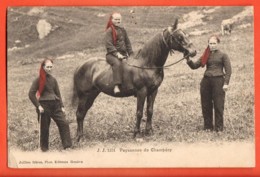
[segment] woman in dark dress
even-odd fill
[[[203,55],[195,62],[187,58],[187,63],[191,69],[197,69],[206,66],[206,69],[200,85],[201,104],[204,121],[204,130],[210,131],[214,130],[218,132],[219,131],[223,131],[224,123],[223,115],[224,111],[225,93],[228,89],[228,87],[232,71],[231,66],[230,60],[227,54],[219,50],[218,46],[220,42],[219,38],[216,36],[211,36],[208,41],[208,46],[205,51]],[[214,109],[215,121],[213,126],[213,124],[213,111]]]
[[[70,132],[69,125],[65,118],[65,111],[60,92],[57,80],[51,75],[51,73],[53,66],[53,60],[47,59],[42,62],[40,69],[39,77],[34,80],[29,91],[29,98],[36,108],[38,113],[40,115],[40,146],[42,151],[47,151],[49,148],[49,129],[51,118],[54,120],[58,127],[62,143],[64,149],[70,148],[72,146]]]

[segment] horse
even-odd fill
[[[174,50],[181,52],[185,56],[193,57],[196,55],[196,51],[193,45],[190,41],[187,34],[181,29],[177,28],[178,20],[175,20],[174,24],[168,27],[148,41],[134,58],[130,57],[126,60],[122,60],[123,74],[123,81],[120,93],[118,94],[114,94],[113,89],[114,88],[112,67],[108,64],[104,58],[93,57],[89,59],[75,70],[74,77],[74,82],[72,102],[76,100],[78,101],[76,114],[77,124],[77,141],[80,141],[83,135],[83,122],[89,109],[90,109],[98,95],[102,92],[113,97],[122,97],[135,96],[137,99],[137,103],[136,120],[133,138],[142,137],[140,129],[141,120],[143,116],[144,103],[147,101],[147,117],[145,129],[145,134],[149,135],[153,132],[152,125],[153,108],[158,89],[162,82],[164,77],[164,65],[170,52]]]

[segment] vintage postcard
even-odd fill
[[[7,12],[7,34],[8,132],[8,146],[9,168],[44,168],[137,167],[255,167],[254,96],[254,10],[252,6],[227,7],[223,6],[155,6],[107,7],[107,6],[79,7],[8,7]],[[45,59],[52,59],[52,75],[58,83],[60,95],[48,85],[43,88],[42,97],[33,99],[31,94],[34,81],[38,77],[43,77],[39,72]],[[188,58],[167,68],[186,54],[190,54],[189,60],[194,63],[201,57],[212,36],[220,40],[216,50],[215,60],[222,60],[212,64],[209,59],[206,67],[200,67],[196,70],[190,70]],[[223,79],[228,88],[224,97],[225,105],[218,102],[222,97],[221,93],[214,91],[215,87],[207,86],[211,93],[200,93],[207,77]],[[110,61],[110,55],[120,62],[124,71],[118,73],[123,75],[119,95],[113,93],[116,65]],[[55,113],[56,109],[53,100],[62,102],[66,111],[64,116]],[[69,149],[65,149],[66,138],[64,121],[69,127],[72,145]],[[41,114],[40,121],[36,111],[35,102],[47,109]],[[129,58],[122,61],[112,54],[116,51]],[[77,102],[71,105],[72,91],[76,92]],[[113,30],[115,30],[117,43],[113,45]],[[205,96],[214,106],[202,102]],[[224,84],[210,79],[210,84]],[[206,121],[211,121],[212,126],[207,128]],[[112,27],[107,26],[112,16]],[[202,106],[206,109],[212,113],[205,113]],[[40,87],[37,79],[36,90]],[[52,94],[59,98],[52,99]],[[208,76],[207,72],[215,76]],[[227,65],[228,60],[232,66]],[[67,121],[57,120],[63,118]],[[187,41],[189,46],[184,46]]]
[[[134,169],[166,168],[170,169],[187,168],[256,168],[255,95],[255,45],[254,5],[234,6],[108,6],[11,6],[6,7],[6,44],[7,102],[7,163],[9,169],[47,169],[51,168],[68,169],[79,168],[83,169],[121,168]]]

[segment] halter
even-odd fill
[[[167,68],[178,63],[188,57],[190,55],[187,55],[177,61],[168,65],[165,65],[161,67],[143,67],[130,64],[127,62],[126,61],[127,65],[138,68],[143,69],[160,69]],[[168,29],[164,29],[164,31],[162,33],[162,38],[164,43],[169,50],[170,52],[170,54],[171,56],[173,52],[174,54],[174,50],[170,48],[165,39],[164,34],[164,32]],[[175,29],[172,34],[169,35],[172,37],[173,37],[173,34],[182,29]],[[174,37],[175,41],[176,42],[180,45],[181,45],[179,41],[177,41]],[[190,45],[191,45],[191,43],[187,44]]]
[[[169,49],[171,55],[173,52],[174,54],[174,50],[170,48],[165,39],[164,34],[164,32],[168,29],[165,29],[162,33],[162,35],[163,41],[167,48]],[[177,33],[175,32],[182,30],[180,29],[176,29],[171,33],[173,34],[170,34],[171,39],[174,35],[174,33]],[[182,45],[178,40],[177,41],[175,37],[174,40],[174,41],[180,45],[181,47]],[[188,43],[187,46],[189,46],[193,43]],[[172,43],[172,40],[171,41]]]
[[[163,41],[166,46],[169,50],[174,50],[170,48],[165,39],[164,34],[164,32],[168,29],[164,29],[162,33],[162,35]],[[181,29],[175,29],[172,34],[169,35],[172,37],[174,33],[180,30]],[[181,44],[177,41],[175,41],[179,44]]]
[[[171,56],[174,52],[174,50],[170,48],[168,44],[165,39],[164,34],[164,32],[168,29],[164,29],[162,33],[162,38],[164,43],[169,50],[170,52],[170,54]],[[180,29],[175,29],[171,35],[170,33],[170,37],[172,37],[174,33],[178,30]],[[176,42],[177,42],[177,41],[176,40]]]

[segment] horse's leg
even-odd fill
[[[83,123],[87,110],[85,106],[86,102],[87,97],[86,99],[86,97],[83,97],[79,99],[79,101],[76,113],[77,121],[77,140],[79,143],[81,136],[82,138],[83,132]]]
[[[143,111],[145,99],[147,95],[147,90],[145,87],[137,91],[137,105],[136,120],[136,125],[134,131],[134,138],[138,135],[140,135],[140,128],[141,120],[143,116]]]
[[[93,103],[95,99],[98,95],[100,92],[96,90],[95,90],[91,92],[90,92],[83,96],[79,99],[79,102],[76,114],[77,118],[77,125],[78,123],[77,132],[77,141],[79,142],[81,138],[83,135],[83,122],[88,110],[90,109],[93,104]]]
[[[148,135],[151,133],[152,133],[152,124],[153,108],[155,99],[158,92],[158,89],[155,90],[147,95],[147,119],[146,123],[145,134]]]

